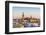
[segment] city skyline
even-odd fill
[[[12,12],[13,10],[13,19],[16,18],[21,18],[22,16],[23,11],[24,13],[24,17],[30,17],[31,16],[35,18],[36,16],[36,18],[40,18],[40,8],[30,7],[13,7]]]

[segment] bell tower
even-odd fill
[[[24,11],[22,14],[22,21],[24,21]]]
[[[24,19],[24,13],[23,11],[22,16]]]

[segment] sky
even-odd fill
[[[21,18],[22,16],[23,11],[24,13],[24,17],[31,17],[29,16],[40,18],[40,8],[32,7],[13,7],[12,10],[13,14],[13,18]]]

